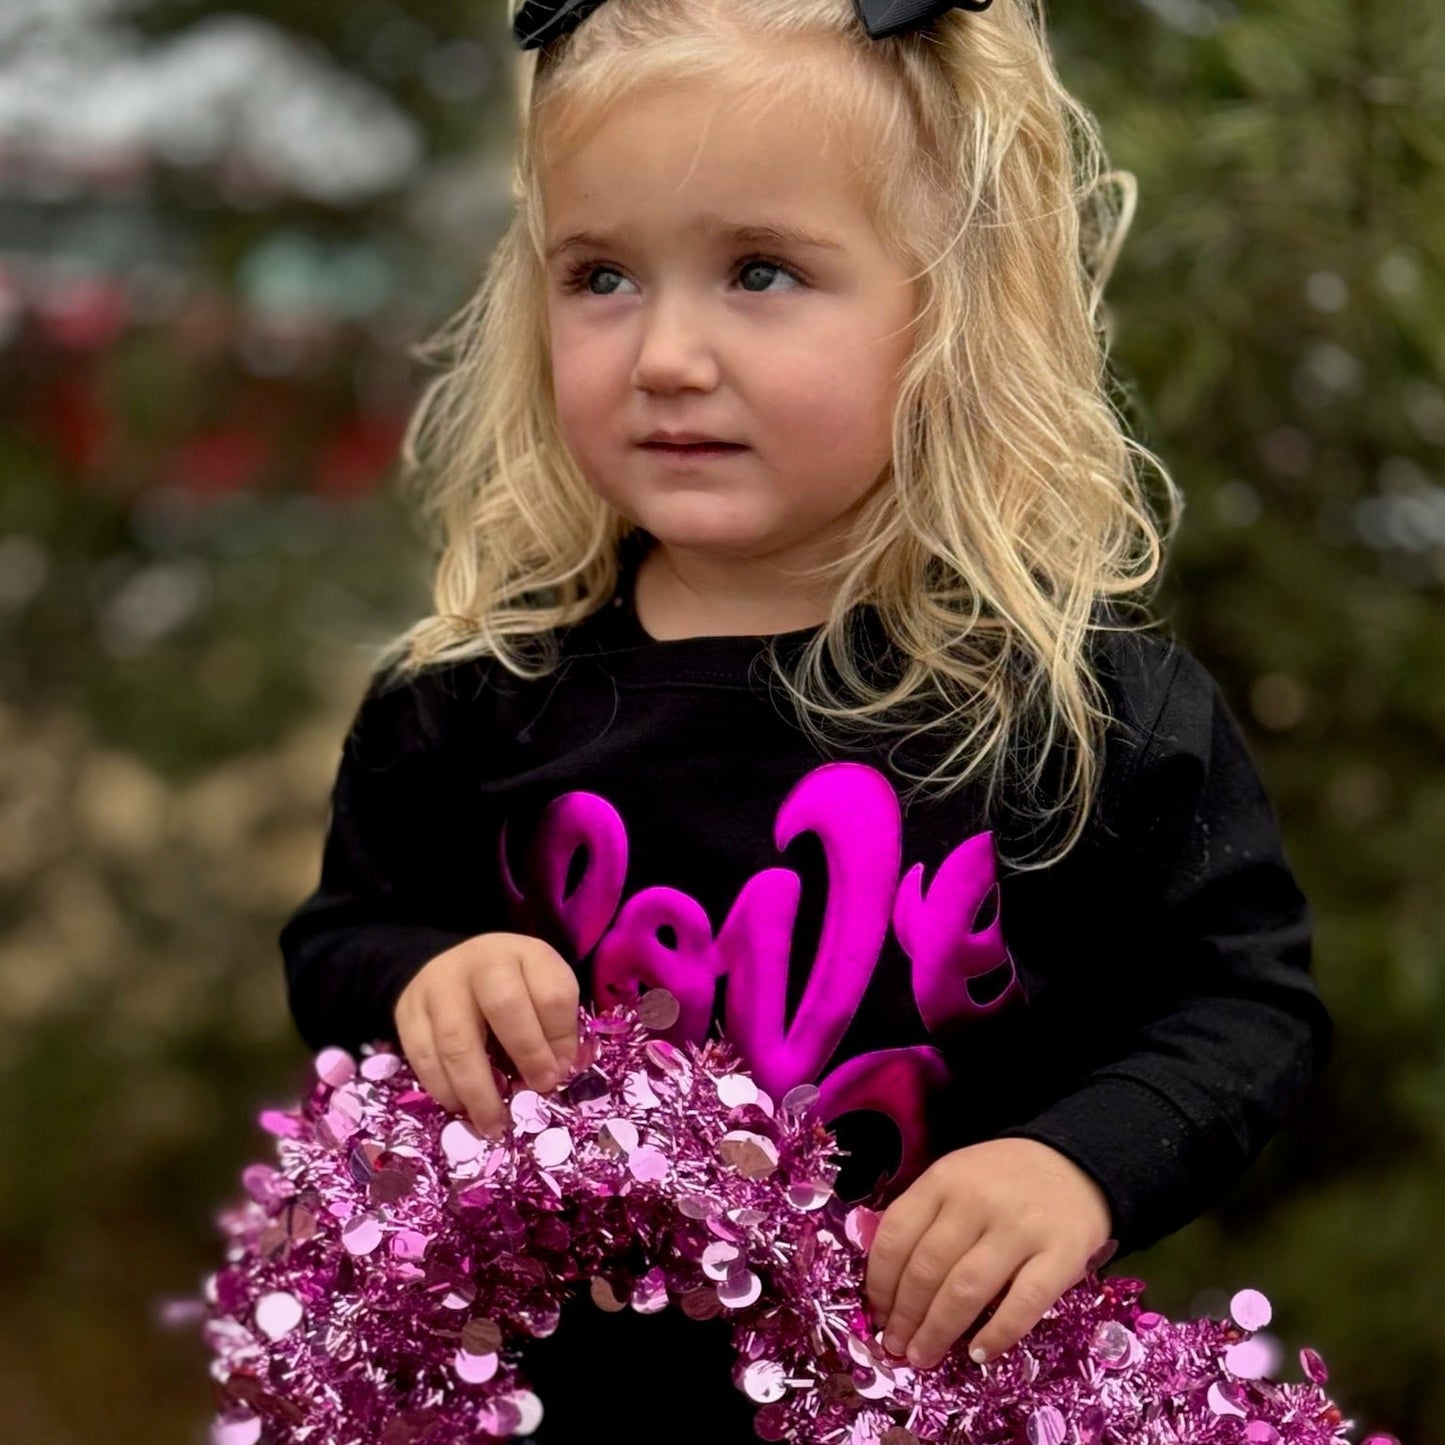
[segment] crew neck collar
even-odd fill
[[[821,623],[798,629],[774,633],[746,634],[704,634],[672,639],[657,639],[646,631],[637,613],[635,598],[636,580],[641,563],[656,539],[644,530],[638,529],[625,538],[619,550],[619,578],[612,605],[636,645],[660,648],[674,648],[680,645],[714,643],[730,647],[745,643],[749,652],[759,651],[770,642],[780,649],[801,646],[816,635],[825,624]]]
[[[756,680],[756,666],[765,665],[770,650],[781,661],[794,661],[827,624],[769,634],[718,634],[669,639],[654,638],[644,628],[636,612],[634,591],[638,567],[655,539],[644,531],[634,530],[619,545],[619,574],[613,597],[578,626],[578,642],[589,636],[607,655],[618,676],[643,681],[696,681],[752,686]],[[879,624],[874,608],[864,607],[864,625],[877,641]]]

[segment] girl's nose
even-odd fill
[[[634,371],[634,383],[645,390],[663,390],[685,387],[708,387],[715,383],[717,372],[716,353],[706,327],[684,304],[659,309],[643,321]]]

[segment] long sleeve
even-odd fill
[[[1334,1039],[1331,1019],[1310,974],[1312,913],[1286,862],[1274,814],[1243,738],[1213,678],[1185,649],[1176,647],[1160,676],[1164,692],[1156,719],[1122,792],[1120,877],[1146,930],[1132,1032],[1066,1096],[1001,1135],[1036,1139],[1062,1152],[1099,1182],[1109,1201],[1121,1254],[1147,1247],[1186,1224],[1216,1202],[1256,1158],[1326,1065]]]
[[[397,1038],[392,1011],[402,989],[429,960],[478,931],[467,902],[480,890],[467,887],[466,861],[476,859],[475,846],[459,819],[460,762],[447,730],[444,686],[428,678],[384,691],[374,677],[345,741],[333,790],[319,883],[278,934],[291,1011],[300,1036],[314,1050],[333,1043],[355,1050],[362,1042]]]

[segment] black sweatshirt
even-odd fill
[[[1066,1155],[1103,1187],[1123,1254],[1146,1247],[1200,1215],[1242,1175],[1318,1075],[1331,1051],[1332,1023],[1310,974],[1311,912],[1284,857],[1275,817],[1239,730],[1210,674],[1182,645],[1148,634],[1094,633],[1094,657],[1112,715],[1096,807],[1085,835],[1060,863],[1037,871],[1007,866],[1018,839],[970,786],[942,799],[902,801],[909,781],[892,770],[887,747],[818,750],[774,681],[759,637],[649,638],[631,607],[634,548],[612,603],[562,634],[562,665],[546,679],[524,683],[487,658],[435,669],[404,685],[369,687],[342,751],[319,885],[280,932],[293,1018],[309,1047],[397,1038],[391,1011],[402,988],[435,955],[478,932],[527,932],[545,938],[578,968],[584,1003],[599,1007],[638,988],[666,984],[685,1004],[674,1039],[723,1030],[773,1096],[810,1082],[848,1150],[838,1193],[882,1205],[938,1154],[999,1135],[1038,1139]],[[806,629],[776,639],[785,658],[810,635]]]

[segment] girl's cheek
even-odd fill
[[[564,395],[581,407],[592,400],[610,396],[610,391],[626,378],[625,362],[617,347],[576,328],[561,327],[553,331],[552,369],[554,389],[560,404]]]
[[[610,381],[598,365],[589,365],[574,354],[564,363],[553,367],[553,391],[559,418],[564,430],[571,429],[584,432],[595,427],[603,417],[615,411],[616,402],[609,389]]]

